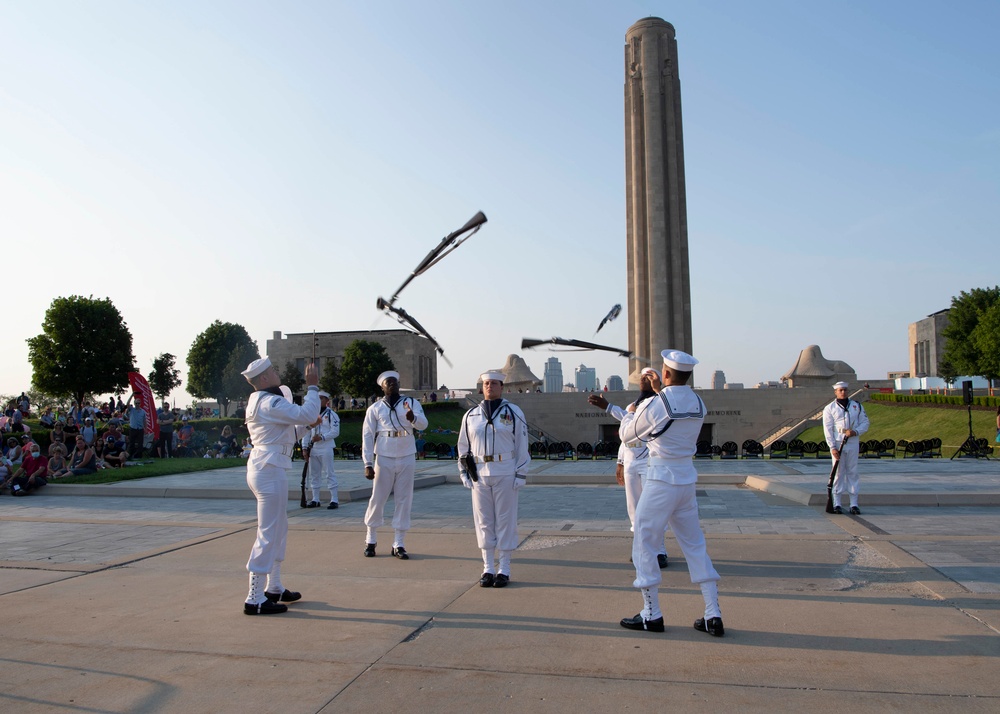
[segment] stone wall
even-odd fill
[[[830,388],[802,388],[798,389],[734,390],[697,390],[709,409],[702,437],[720,445],[728,440],[739,444],[748,439],[760,440],[771,431],[786,423],[791,424],[814,414],[834,398]],[[544,431],[550,440],[565,441],[575,444],[586,441],[592,443],[616,434],[618,422],[604,411],[588,405],[586,393],[530,394],[504,394],[507,399],[521,407],[530,425]],[[637,391],[601,392],[610,403],[625,406],[637,397]]]

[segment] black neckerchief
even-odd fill
[[[396,406],[402,398],[402,395],[396,394],[393,400],[389,395],[385,395],[384,398],[385,403],[389,406],[390,409],[394,410]]]
[[[643,401],[656,395],[656,392],[649,390],[641,390],[639,398],[635,400],[634,405],[637,406]]]
[[[258,390],[279,396],[284,397],[283,393],[281,392],[280,387],[274,386]]]
[[[847,410],[850,402],[850,398],[846,398],[842,399],[836,399],[837,404],[841,406],[845,411]]]
[[[502,402],[502,398],[495,399],[483,402],[483,409],[488,421],[492,423],[494,415]]]

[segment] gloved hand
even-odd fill
[[[518,490],[518,489],[526,484],[526,479],[520,476],[515,476],[514,483],[514,490]]]
[[[472,481],[467,472],[460,472],[460,476],[463,484],[467,489],[473,489],[474,485]]]

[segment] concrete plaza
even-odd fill
[[[673,538],[661,593],[667,632],[654,635],[623,630],[617,621],[638,611],[623,490],[613,484],[613,461],[537,462],[520,499],[521,544],[513,559],[511,586],[501,591],[477,587],[481,564],[473,533],[469,493],[457,482],[454,462],[419,462],[408,562],[388,557],[392,528],[380,529],[379,558],[362,558],[367,485],[359,462],[338,461],[341,508],[299,509],[298,467],[289,472],[290,547],[283,574],[287,586],[305,594],[284,616],[247,617],[241,613],[247,580],[244,565],[255,533],[255,508],[241,468],[95,486],[51,485],[38,495],[20,499],[0,495],[0,602],[3,606],[4,664],[0,673],[0,706],[10,712],[455,712],[495,707],[523,712],[648,711],[678,706],[690,711],[895,710],[990,712],[1000,709],[1000,518],[1000,461],[938,460],[862,461],[862,516],[832,516],[823,512],[828,461],[699,461],[699,508],[717,570],[727,637],[714,639],[690,627],[703,605]]]

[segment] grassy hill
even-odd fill
[[[433,404],[422,404],[428,421],[428,428],[425,434],[425,440],[439,444],[444,443],[454,446],[457,442],[458,433],[466,407],[463,402],[440,402]],[[351,443],[360,444],[364,414],[362,410],[340,412],[341,422],[341,429],[340,436],[336,439],[338,444]]]
[[[966,440],[969,431],[967,410],[926,406],[893,406],[866,401],[864,407],[870,421],[870,429],[861,437],[863,441],[891,439],[898,441],[903,438],[912,441],[937,437],[942,440],[942,450],[948,457]],[[994,410],[972,410],[974,435],[978,438],[985,438],[992,443],[996,433],[996,416]],[[803,441],[824,441],[822,426],[814,426],[804,431],[797,437]]]

